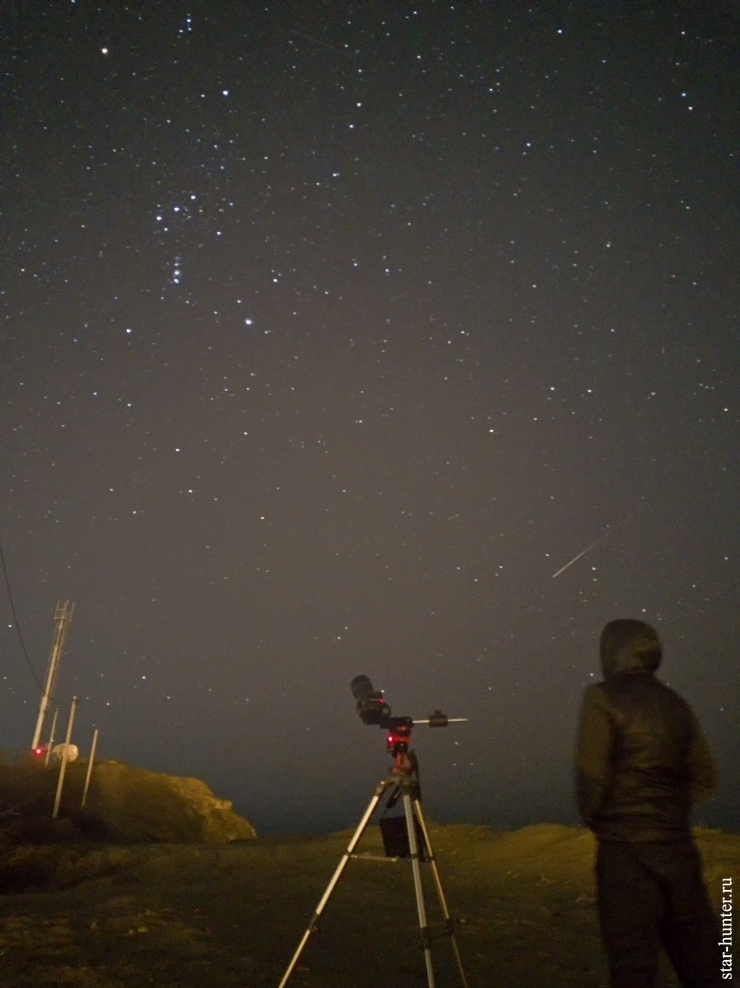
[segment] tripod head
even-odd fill
[[[387,750],[396,758],[396,770],[410,771],[407,755],[413,726],[417,724],[427,724],[431,727],[446,727],[450,723],[467,722],[467,718],[448,718],[441,710],[437,710],[426,719],[415,720],[407,716],[391,717],[391,709],[384,697],[382,691],[375,691],[369,678],[364,675],[357,675],[350,684],[352,693],[356,700],[356,710],[365,725],[376,725],[387,731]]]

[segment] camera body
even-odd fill
[[[373,690],[372,684],[368,677],[363,675],[358,675],[351,681],[351,691],[357,702],[356,707],[358,713],[364,724],[369,725],[388,726],[391,718],[391,708],[385,700],[381,691]]]

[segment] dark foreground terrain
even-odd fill
[[[180,845],[84,846],[44,849],[15,850],[15,872],[6,873],[6,886],[40,889],[0,895],[0,985],[21,988],[127,988],[155,985],[170,988],[276,988],[314,909],[347,844],[349,834],[326,837],[254,840],[213,847]],[[511,833],[469,826],[432,827],[430,832],[470,988],[596,988],[607,983],[594,906],[592,837],[584,829],[542,824]],[[289,984],[305,988],[422,988],[426,983],[410,866],[389,861],[351,860],[325,911],[320,932],[312,937]],[[697,832],[711,894],[716,903],[722,878],[740,876],[740,837],[708,831]],[[438,988],[459,985],[427,867],[425,873],[430,924],[440,935],[433,945]],[[369,829],[358,851],[380,853],[379,831]],[[676,985],[672,973],[663,968],[659,988]]]

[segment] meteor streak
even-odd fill
[[[611,535],[615,531],[625,523],[628,519],[626,518],[616,526],[608,531],[595,541],[588,546],[552,575],[552,580],[557,577],[592,549],[598,545]]]

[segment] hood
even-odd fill
[[[661,643],[655,630],[644,622],[632,619],[617,619],[607,624],[602,632],[600,642],[600,657],[602,670],[605,678],[621,673],[655,672],[661,663],[662,653]]]

